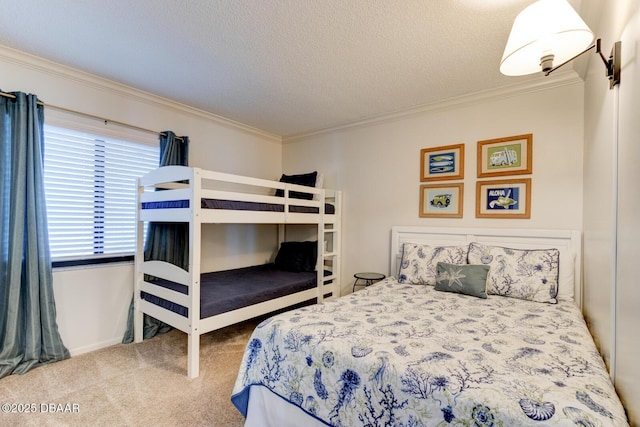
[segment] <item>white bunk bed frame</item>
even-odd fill
[[[205,170],[181,166],[165,166],[152,171],[138,179],[136,249],[134,287],[134,341],[140,343],[143,339],[143,314],[147,314],[188,334],[188,378],[194,378],[199,376],[199,335],[306,301],[314,299],[318,302],[340,296],[340,262],[341,192]],[[202,319],[200,313],[201,239],[202,223],[227,223],[278,224],[280,229],[278,235],[280,242],[284,239],[284,224],[317,224],[318,257],[317,262],[317,287]],[[187,271],[167,262],[159,261],[144,261],[144,225],[148,221],[189,223],[189,266]],[[276,204],[284,206],[284,212],[214,209],[201,208],[201,198]],[[141,290],[188,308],[188,318],[144,300],[140,296]],[[187,286],[189,294],[183,294],[143,280],[145,274],[175,282]],[[142,203],[170,201],[189,200],[189,208],[142,209]],[[289,212],[289,205],[313,207],[318,209],[318,213],[301,213]],[[292,191],[314,194],[313,200],[292,198],[288,195]],[[335,206],[335,214],[325,212],[325,202]],[[283,189],[284,197],[274,197],[275,189]],[[324,277],[324,270],[331,271],[330,275]],[[148,191],[160,187],[165,191]]]

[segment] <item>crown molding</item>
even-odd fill
[[[211,113],[138,89],[67,66],[0,44],[0,61],[11,63],[46,74],[96,89],[108,92],[156,107],[177,111],[215,122],[222,125],[278,142],[282,141],[281,136]]]
[[[339,131],[399,120],[417,115],[473,106],[502,99],[585,82],[575,71],[558,73],[548,77],[531,79],[527,81],[492,89],[485,90],[415,107],[351,122],[347,122],[334,126],[310,132],[285,136],[278,135],[193,107],[119,83],[18,50],[0,44],[0,61],[14,63],[20,66],[100,90],[111,92],[124,97],[156,107],[182,112],[276,142],[293,143],[312,137]]]
[[[417,115],[473,106],[494,101],[555,88],[584,82],[575,71],[567,71],[548,77],[532,79],[524,82],[472,93],[420,106],[402,110],[353,122],[349,122],[311,132],[286,136],[282,138],[282,143],[294,143],[312,137],[343,130],[385,123]]]

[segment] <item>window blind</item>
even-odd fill
[[[63,261],[132,255],[135,251],[135,223],[136,179],[159,166],[159,146],[116,139],[63,128],[45,125],[45,142],[44,175],[50,248],[53,261]]]

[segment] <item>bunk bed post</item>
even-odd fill
[[[286,228],[285,224],[278,224],[278,248],[279,248],[286,238]]]
[[[342,250],[341,246],[342,238],[342,191],[333,190],[334,196],[335,213],[333,227],[333,246],[332,250],[336,255],[333,261],[333,274],[335,277],[332,288],[332,296],[336,298],[341,296],[341,277],[341,266]]]
[[[134,306],[133,311],[134,342],[138,343],[143,341],[143,319],[144,315],[140,308],[140,285],[144,277],[141,266],[144,259],[144,221],[140,220],[141,199],[141,195],[144,191],[144,187],[141,183],[140,177],[135,180],[137,185],[136,206],[136,244],[134,268],[134,283],[133,302]]]
[[[189,292],[190,296],[189,319],[188,348],[188,378],[195,378],[199,376],[200,315],[200,293],[201,261],[201,226],[202,222],[201,207],[201,192],[202,186],[200,168],[191,169],[190,183],[193,190],[190,196],[190,207],[192,212],[191,219],[189,223],[189,265],[190,287]]]

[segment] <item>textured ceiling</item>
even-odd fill
[[[499,73],[498,66],[514,17],[533,0],[134,0],[0,0],[0,44],[17,49],[210,112],[282,136],[298,135],[426,105],[457,96],[544,77],[540,76],[506,77]]]

